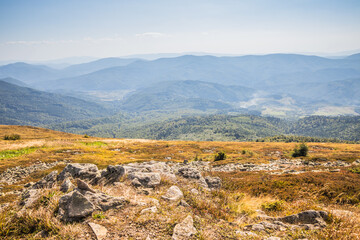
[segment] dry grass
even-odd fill
[[[142,189],[133,188],[126,179],[116,186],[96,187],[94,188],[114,196],[122,196],[130,200],[129,206],[123,209],[99,213],[102,217],[91,217],[87,219],[105,226],[114,234],[110,238],[131,239],[145,239],[148,234],[154,239],[170,239],[174,226],[188,215],[192,215],[199,233],[194,239],[242,239],[234,233],[245,225],[258,222],[259,210],[264,210],[266,214],[273,216],[283,216],[310,209],[321,210],[329,210],[334,209],[349,210],[354,214],[350,217],[333,217],[327,228],[320,231],[307,231],[301,230],[293,232],[287,231],[280,234],[283,239],[356,239],[360,234],[359,220],[360,208],[360,174],[352,173],[346,168],[341,168],[341,173],[311,172],[295,175],[273,175],[263,172],[206,173],[221,178],[223,185],[221,190],[209,192],[201,189],[196,183],[180,178],[177,184],[183,191],[190,208],[180,207],[175,203],[168,203],[160,197],[173,183],[168,179],[163,179],[162,184],[158,187],[145,193]],[[31,165],[39,161],[50,162],[64,160],[83,163],[94,163],[101,169],[110,164],[120,164],[143,161],[175,161],[192,160],[196,157],[213,164],[238,163],[266,163],[279,158],[275,152],[279,151],[282,158],[290,158],[296,143],[217,142],[161,141],[134,139],[111,139],[87,138],[77,135],[57,132],[40,128],[13,126],[0,126],[0,135],[13,134],[21,134],[21,140],[11,141],[0,140],[0,151],[19,150],[34,147],[33,151],[0,160],[0,173],[10,167]],[[44,196],[35,208],[19,213],[15,212],[14,201],[18,199],[16,195],[10,194],[0,197],[0,203],[12,202],[8,210],[0,212],[0,235],[9,239],[32,238],[40,231],[45,230],[50,233],[49,239],[60,239],[89,238],[89,229],[83,224],[65,224],[56,219],[56,206],[61,192],[56,191],[50,198],[49,192],[44,191]],[[350,162],[360,158],[360,144],[309,143],[309,156],[303,159],[318,161],[335,161],[340,160]],[[53,170],[61,171],[64,165],[59,165],[54,168],[32,174],[14,185],[4,185],[1,191],[6,192],[21,189],[24,183],[37,181]],[[157,204],[158,200],[158,213],[140,214],[141,210]],[[228,157],[223,161],[213,162],[215,153],[224,151]],[[196,188],[201,193],[195,196],[190,190]],[[270,235],[264,234],[253,239],[261,239]]]

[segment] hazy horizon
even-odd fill
[[[280,53],[295,53],[337,55],[343,52],[353,52],[360,48],[360,2],[355,0],[335,1],[309,1],[285,1],[277,0],[235,1],[231,0],[219,1],[166,1],[162,0],[150,1],[141,0],[136,2],[107,0],[103,1],[51,1],[37,0],[31,1],[19,0],[17,1],[0,1],[0,61],[42,61],[80,56],[90,56],[94,58],[115,57],[142,54],[203,52],[208,53],[238,55]]]

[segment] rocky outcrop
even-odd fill
[[[133,180],[133,185],[136,186],[140,185],[141,186],[149,188],[153,188],[159,185],[161,181],[161,177],[159,173],[147,173],[139,172],[135,172],[128,175],[128,179]]]
[[[34,184],[31,188],[34,189],[51,188],[55,185],[57,180],[57,176],[58,172],[56,171],[54,171],[50,173],[42,179]]]
[[[72,164],[68,164],[58,176],[57,179],[58,181],[62,181],[67,177],[70,175],[73,178],[77,178],[91,180],[97,179],[101,176],[99,171],[96,165],[87,163],[83,164],[77,163],[70,163]]]
[[[174,228],[174,231],[172,237],[173,240],[186,240],[191,238],[191,236],[195,235],[197,232],[196,228],[194,226],[193,219],[189,214],[181,223],[177,224]]]
[[[162,196],[163,199],[170,201],[176,201],[180,200],[183,196],[183,192],[176,186],[171,186],[167,191],[165,195]]]
[[[30,166],[25,167],[21,166],[13,167],[15,168],[9,168],[0,174],[0,183],[4,182],[5,183],[9,184],[13,184],[21,180],[26,177],[35,172],[42,171],[55,167],[57,165],[66,163],[66,161],[56,161],[58,162],[47,163],[39,162]]]

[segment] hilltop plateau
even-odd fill
[[[213,239],[358,239],[360,232],[360,144],[306,142],[308,155],[300,157],[293,157],[294,150],[300,144],[292,142],[222,142],[164,141],[137,139],[110,139],[71,134],[36,127],[0,125],[0,236],[4,239]],[[16,140],[2,140],[6,136],[17,136]]]

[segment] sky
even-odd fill
[[[55,59],[78,56],[107,57],[116,57],[137,54],[160,53],[202,52],[239,55],[250,54],[289,53],[321,53],[334,54],[346,51],[360,50],[360,0],[354,0],[60,0],[0,0],[0,61],[13,60],[40,60]]]

